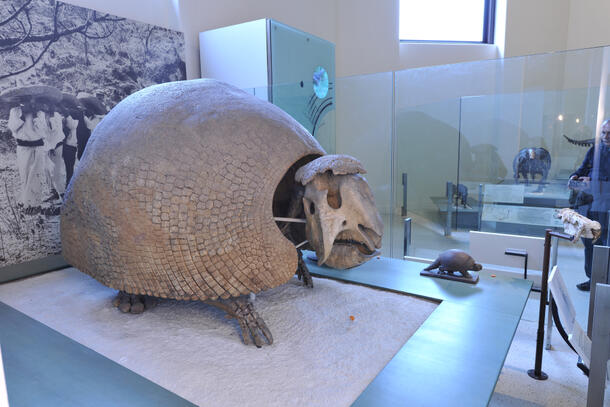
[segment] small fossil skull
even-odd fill
[[[342,155],[327,155],[314,160],[297,171],[295,178],[305,186],[303,203],[306,219],[306,235],[318,258],[318,265],[325,264],[331,267],[343,269],[359,265],[378,255],[383,231],[383,223],[375,205],[374,199],[369,186],[365,179],[359,174],[365,172],[360,162],[351,157]]]

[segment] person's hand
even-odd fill
[[[573,187],[571,186],[571,182],[578,179],[578,176],[576,175],[572,175],[569,179],[567,185],[568,189],[569,188]]]
[[[591,180],[591,178],[587,176],[583,176],[579,177],[577,175],[573,175],[573,176],[569,178],[568,184],[568,188],[571,189],[575,189],[579,190],[585,188],[587,188]],[[574,185],[575,181],[576,182],[582,183],[579,185]]]

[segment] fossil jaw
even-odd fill
[[[363,171],[359,162],[352,158],[342,160],[340,156],[331,156],[331,159],[326,158],[326,162],[339,163],[342,169],[340,175],[335,174],[331,166],[319,166],[322,170],[310,176],[305,186],[303,201],[306,219],[306,234],[317,255],[319,265],[325,264],[331,267],[343,269],[356,266],[379,254],[383,225],[367,182],[363,177],[346,169],[355,161],[358,165],[356,173]],[[317,165],[313,160],[312,165]]]

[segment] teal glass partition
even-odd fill
[[[331,85],[335,101],[333,114],[324,125],[334,127],[333,138],[319,140],[327,151],[353,155],[363,162],[368,172],[366,177],[372,188],[385,224],[383,255],[398,258],[404,257],[405,219],[411,218],[410,257],[432,259],[442,250],[452,248],[469,249],[469,232],[473,230],[542,237],[546,228],[561,228],[562,224],[554,216],[554,209],[569,206],[571,191],[567,186],[569,177],[581,163],[588,149],[571,141],[599,139],[599,127],[604,118],[610,117],[610,107],[606,97],[610,62],[610,47],[581,50],[413,69],[337,79]],[[281,95],[282,99],[296,107],[303,88],[298,84],[275,85],[274,89],[255,90],[256,94]],[[546,170],[535,174],[534,180],[524,178],[525,169],[516,164],[537,155],[539,162],[548,162]],[[566,246],[562,244],[573,259],[569,266],[579,278],[584,278],[582,246]],[[313,88],[314,82],[303,85]]]
[[[329,82],[327,91],[322,98],[316,95],[317,82],[312,81],[295,83],[290,83],[265,87],[248,88],[244,90],[260,99],[270,101],[288,113],[312,134],[325,150],[330,154],[334,153],[336,149],[336,106],[335,83]]]
[[[391,158],[394,150],[393,129],[393,76],[391,72],[345,78],[336,81],[337,118],[336,123],[336,153],[341,154],[347,154],[357,158],[362,162],[367,172],[365,176],[371,188],[384,223],[384,233],[382,243],[382,253],[386,256],[392,255],[394,229],[393,214],[393,196],[392,179],[394,178]]]
[[[448,184],[458,184],[457,171],[458,166],[460,105],[458,98],[422,105],[402,107],[396,110],[396,144],[394,152],[394,171],[396,175],[393,185],[396,192],[392,221],[394,234],[392,238],[392,257],[399,257],[403,256],[403,242],[404,230],[402,226],[404,217],[411,217],[412,236],[410,249],[408,255],[419,258],[435,258],[441,247],[454,248],[458,245],[462,246],[457,235],[449,236],[447,216],[448,200],[446,196]],[[403,103],[403,93],[397,92],[397,107]],[[396,83],[399,90],[403,79],[397,73]]]
[[[268,50],[271,58],[270,83],[275,85],[271,87],[269,94],[269,100],[290,114],[314,136],[327,151],[334,152],[335,110],[335,45],[330,42],[281,23],[270,19]],[[294,78],[299,78],[297,83]]]

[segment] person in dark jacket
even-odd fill
[[[570,176],[569,187],[573,188],[576,183],[583,193],[588,198],[577,210],[592,220],[598,221],[601,226],[601,236],[594,244],[607,246],[608,224],[608,212],[610,208],[610,119],[606,119],[602,124],[600,132],[600,142],[597,148],[594,146],[589,149],[580,167]],[[589,280],[576,285],[578,289],[584,291],[590,291],[590,283],[592,262],[593,244],[592,239],[582,238],[585,249],[585,273]]]

